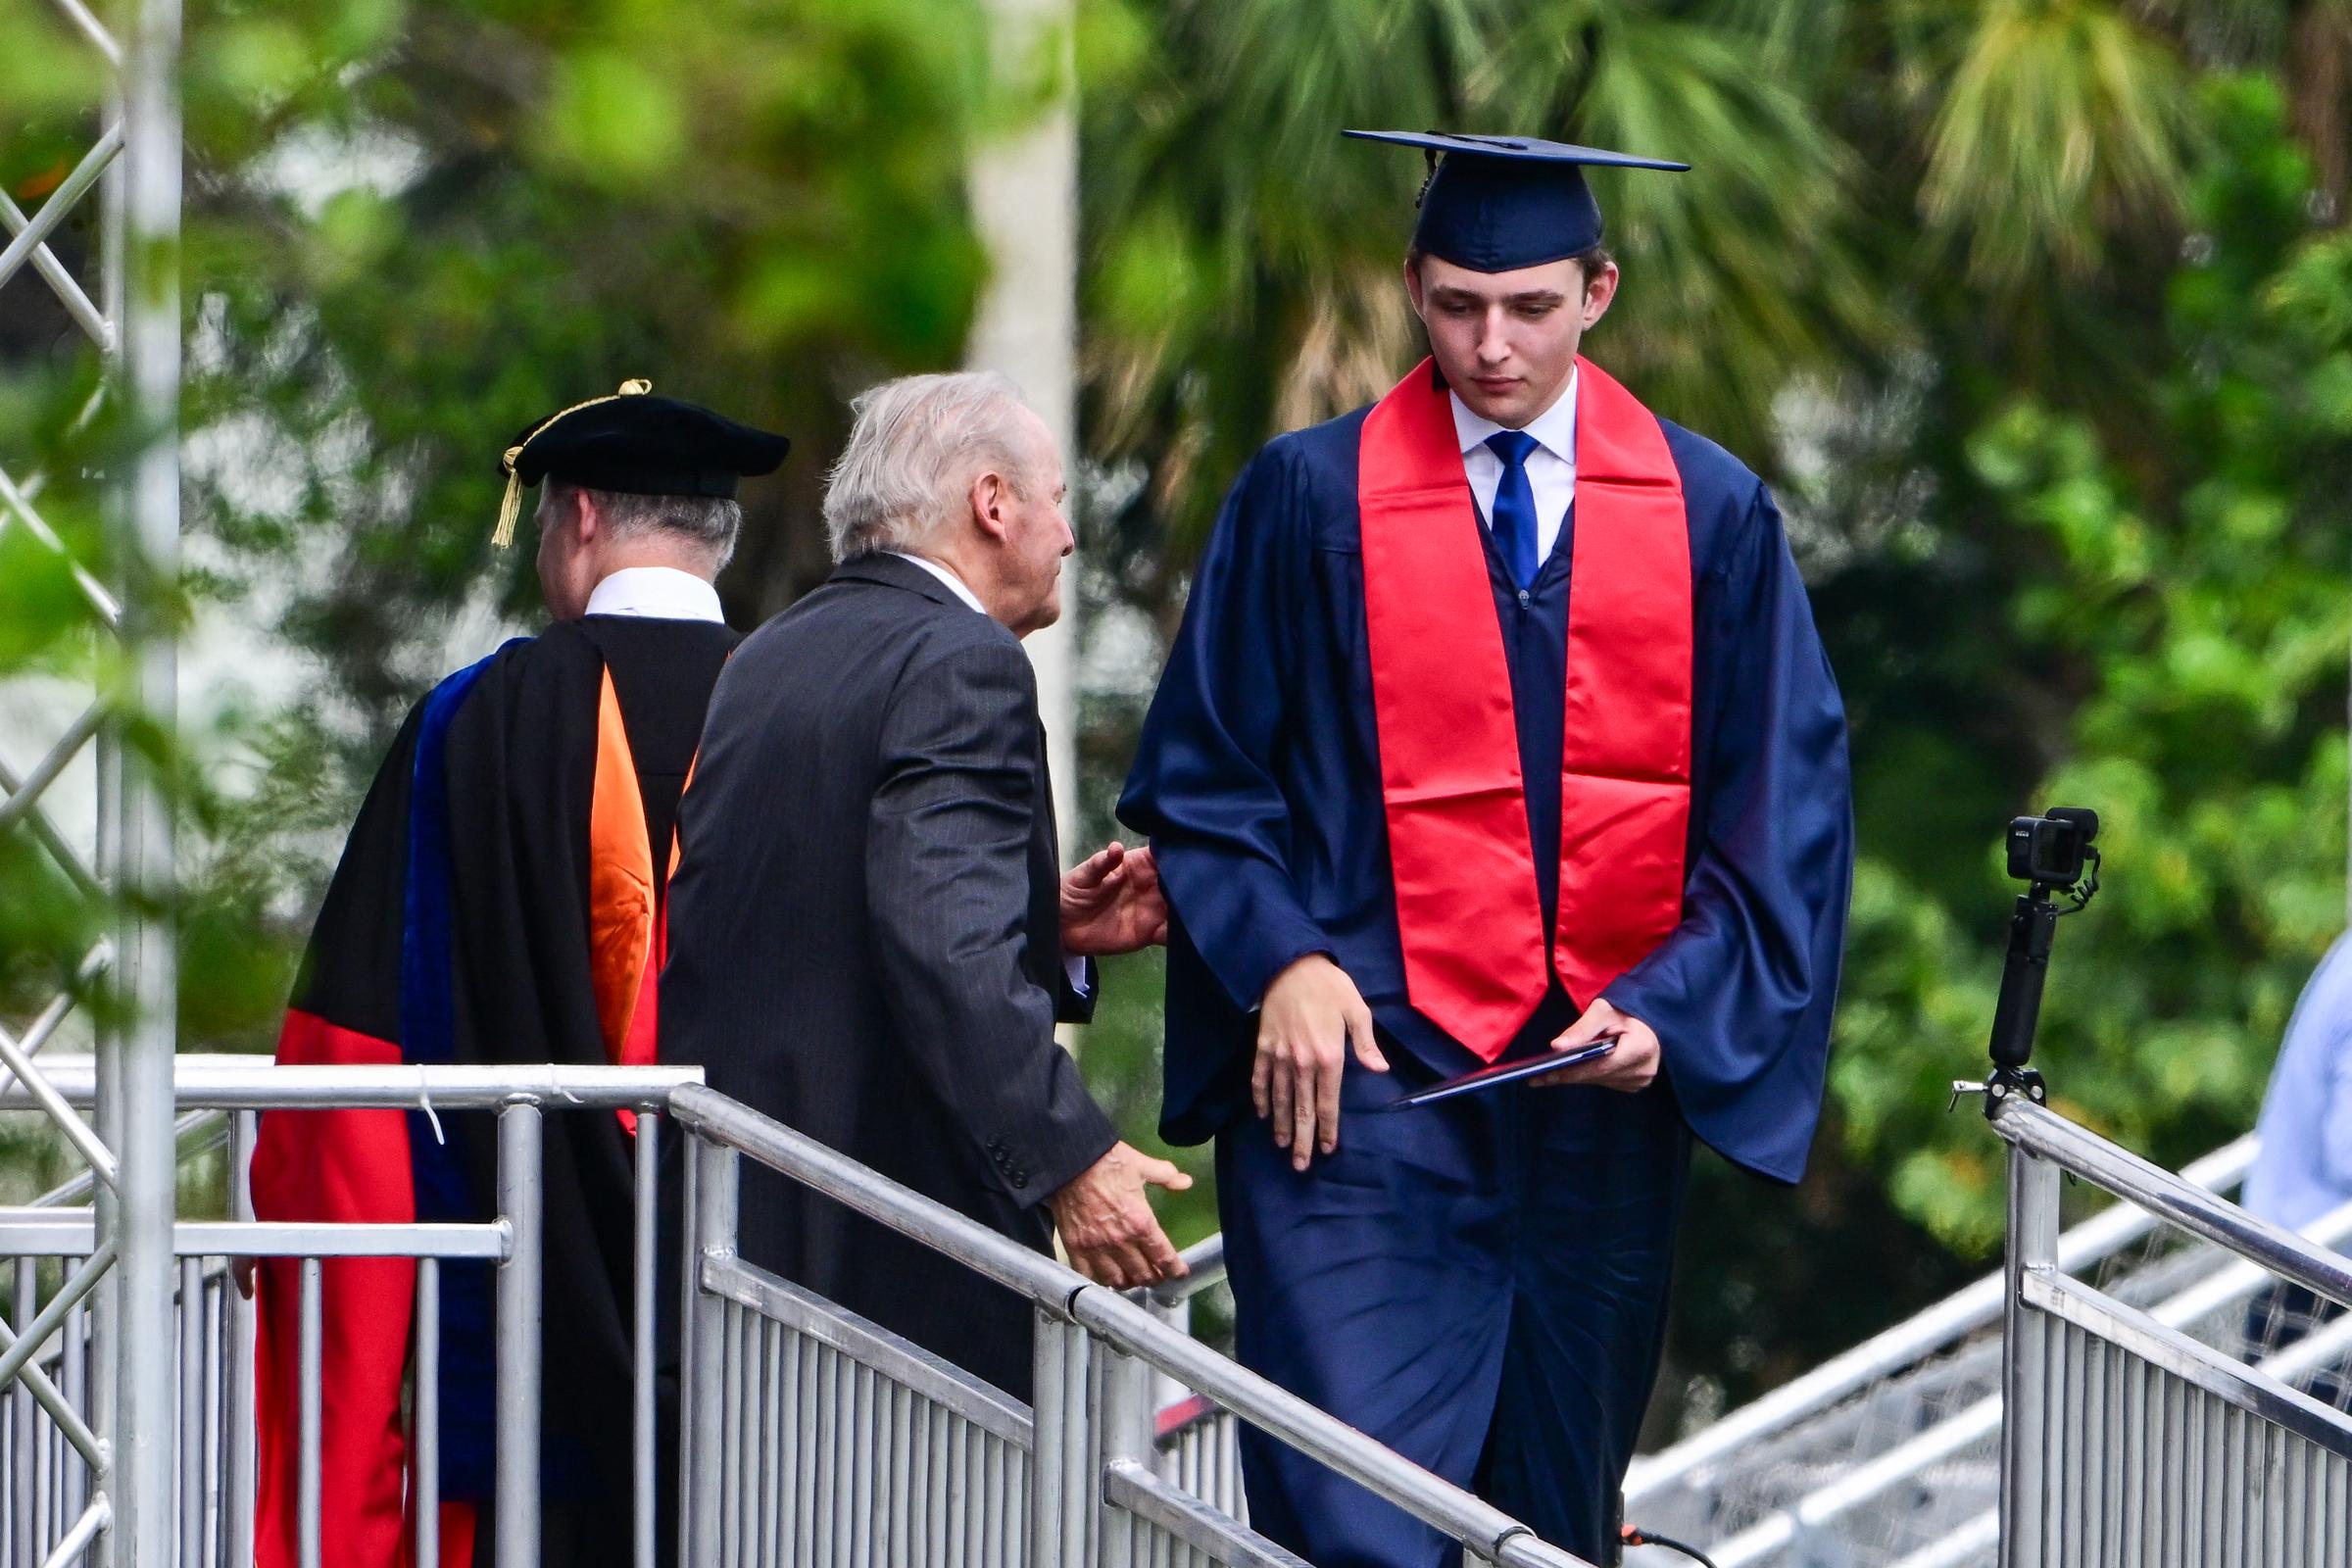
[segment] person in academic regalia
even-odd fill
[[[1370,132],[1432,157],[1404,281],[1433,352],[1375,406],[1270,442],[1238,477],[1208,545],[1118,812],[1151,838],[1171,910],[1163,1131],[1179,1144],[1212,1138],[1243,1361],[1591,1559],[1617,1550],[1619,1492],[1660,1356],[1671,1256],[1692,1137],[1771,1181],[1800,1178],[1818,1114],[1853,854],[1843,714],[1773,501],[1754,474],[1715,444],[1659,417],[1577,350],[1618,287],[1583,166],[1686,167],[1534,139]],[[1325,1568],[1422,1568],[1448,1559],[1437,1535],[1327,1471],[1248,1431],[1242,1451],[1252,1525]],[[1609,1054],[1537,1081],[1391,1111],[1400,1095],[1473,1068],[1616,1037]]]
[[[737,480],[775,469],[789,443],[633,382],[529,426],[501,459],[510,486],[496,540],[510,540],[522,488],[540,484],[538,568],[553,625],[445,679],[412,711],[373,782],[321,908],[277,1050],[281,1063],[652,1063],[662,1059],[657,996],[676,813],[711,689],[738,637],[724,623],[713,584],[740,528]],[[549,1564],[621,1561],[631,1538],[632,1117],[556,1109],[544,1118],[543,1543]],[[403,1395],[410,1370],[414,1263],[353,1258],[323,1264],[322,1543],[326,1561],[368,1568],[406,1566],[413,1552]],[[494,1214],[495,1138],[487,1116],[340,1110],[267,1114],[253,1160],[253,1202],[262,1219],[336,1221],[481,1220]],[[494,1448],[493,1272],[487,1263],[441,1265],[441,1563],[491,1561]],[[259,1562],[269,1568],[297,1560],[299,1265],[268,1260],[259,1267]],[[664,1435],[674,1427],[674,1363],[660,1368]],[[662,1465],[662,1512],[670,1509],[674,1465]]]

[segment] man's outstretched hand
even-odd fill
[[[1057,1231],[1072,1266],[1097,1283],[1120,1289],[1148,1286],[1184,1275],[1188,1271],[1152,1211],[1145,1192],[1148,1185],[1178,1192],[1191,1188],[1192,1178],[1170,1163],[1145,1154],[1122,1141],[1048,1200]]]
[[[1389,1067],[1375,1041],[1372,1014],[1349,976],[1328,956],[1316,953],[1296,960],[1270,982],[1262,1002],[1251,1080],[1252,1102],[1257,1115],[1270,1121],[1275,1144],[1290,1151],[1294,1169],[1304,1172],[1315,1153],[1331,1154],[1338,1147],[1341,1085],[1349,1049],[1369,1071],[1386,1072]]]
[[[1149,848],[1128,849],[1116,840],[1062,876],[1059,895],[1059,920],[1062,951],[1069,956],[1103,956],[1129,953],[1166,941],[1168,913],[1152,854]]]

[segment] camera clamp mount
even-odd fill
[[[1995,1068],[1985,1086],[1987,1113],[2008,1093],[2023,1092],[2038,1103],[2047,1097],[2041,1073],[2029,1067],[2058,918],[2084,909],[2098,891],[2100,857],[2092,842],[2099,828],[2095,811],[2059,807],[2041,815],[2013,818],[2007,833],[2008,874],[2031,885],[2016,900],[2010,919],[2007,953],[1988,1049]]]

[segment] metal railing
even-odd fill
[[[97,1542],[118,1568],[161,1568],[182,1534],[163,1431],[187,1392],[171,1382],[172,1299],[184,1281],[171,1250],[174,1171],[170,1082],[175,1026],[174,839],[169,781],[176,708],[175,625],[178,613],[181,118],[176,84],[179,0],[131,0],[111,8],[113,28],[80,0],[56,0],[63,29],[21,24],[11,47],[80,55],[54,62],[62,75],[95,68],[105,85],[89,142],[32,213],[0,194],[0,289],[24,273],[40,281],[86,345],[98,381],[73,425],[77,436],[105,412],[118,420],[122,449],[100,465],[16,449],[0,453],[0,531],[18,530],[65,563],[86,608],[97,688],[69,714],[43,712],[30,726],[50,739],[32,760],[0,758],[0,832],[23,833],[48,862],[0,894],[21,897],[60,880],[101,937],[51,976],[12,975],[46,991],[24,1000],[30,1015],[0,1018],[0,1062],[17,1082],[42,1086],[40,1052],[102,987],[122,1005],[97,1011],[96,1038],[111,1088],[95,1118],[84,1119],[48,1095],[31,1100],[94,1175],[94,1238],[70,1274],[69,1304],[50,1319],[23,1319],[0,1342],[0,1382],[20,1433],[34,1402],[69,1430],[64,1450],[16,1448],[10,1462],[50,1453],[78,1511],[57,1527],[75,1553]],[[88,1388],[72,1410],[42,1365],[50,1341],[85,1305],[92,1328],[73,1353],[86,1361]],[[51,518],[93,498],[104,503],[106,538],[85,560]],[[95,218],[95,266],[76,270],[55,243],[75,215]],[[77,769],[85,754],[95,762],[91,831],[72,831],[54,807],[85,788]],[[12,1492],[4,1546],[10,1549],[47,1516]],[[38,679],[22,684],[38,713],[54,701]]]
[[[2074,1124],[2021,1093],[2006,1093],[1988,1106],[1993,1129],[2011,1145],[1998,1537],[2002,1568],[2056,1568],[2079,1563],[2127,1561],[2178,1568],[2339,1568],[2352,1562],[2352,1417],[2062,1271],[2056,1250],[2061,1176],[2088,1183],[2233,1254],[2257,1270],[2341,1305],[2352,1305],[2352,1261],[2261,1220]]]
[[[1938,1568],[1991,1564],[1997,1536],[2001,1327],[2007,1284],[1995,1273],[1657,1455],[1638,1462],[1629,1484],[1628,1516],[1703,1544],[1721,1568],[1826,1562]],[[2247,1310],[2272,1276],[2224,1249],[2182,1234],[2135,1203],[2118,1202],[2065,1233],[2058,1242],[2057,1266],[2227,1355],[2240,1356],[2284,1381],[2352,1362],[2351,1326],[2281,1321],[2261,1343],[2246,1344]],[[2194,1162],[2176,1179],[2201,1189],[2228,1190],[2243,1177],[2255,1145],[2244,1138]],[[2309,1239],[2334,1246],[2352,1234],[2352,1208],[2315,1224]]]
[[[495,1544],[502,1566],[537,1561],[542,1114],[637,1111],[631,1561],[656,1562],[655,1233],[664,1137],[687,1139],[678,1560],[700,1564],[913,1564],[978,1568],[1299,1567],[1242,1519],[1232,1423],[1245,1420],[1360,1483],[1462,1544],[1467,1561],[1522,1568],[1590,1568],[1503,1514],[1226,1359],[1167,1320],[1172,1305],[1111,1292],[703,1087],[687,1069],[274,1066],[257,1059],[181,1056],[176,1065],[183,1150],[209,1158],[227,1117],[232,1195],[228,1218],[178,1222],[174,1331],[164,1349],[178,1400],[168,1437],[179,1568],[251,1562],[255,1528],[254,1306],[230,1287],[229,1259],[264,1256],[298,1260],[297,1560],[306,1565],[339,1560],[320,1493],[322,1288],[328,1258],[416,1258],[416,1343],[407,1483],[416,1560],[437,1561],[435,1316],[444,1262],[486,1259],[497,1267]],[[1028,1298],[1037,1316],[1034,1408],[735,1254],[735,1176],[742,1158],[758,1160]],[[89,1302],[77,1292],[105,1248],[73,1191],[0,1213],[1,1282],[18,1282],[7,1344],[40,1345],[0,1417],[0,1568],[74,1561],[91,1536],[65,1453],[90,1439]],[[499,1164],[494,1212],[472,1223],[318,1224],[254,1221],[242,1178],[260,1112],[350,1107],[497,1116]],[[50,1061],[43,1089],[78,1105],[96,1096],[98,1072],[88,1057]],[[1194,1399],[1221,1413],[1189,1429],[1218,1433],[1227,1459],[1182,1438]],[[24,1107],[32,1090],[0,1085],[0,1109]],[[1202,1277],[1215,1277],[1213,1250],[1195,1250]]]
[[[296,1558],[306,1568],[337,1558],[323,1532],[321,1378],[326,1261],[360,1257],[415,1259],[416,1348],[407,1483],[416,1561],[438,1562],[438,1318],[443,1265],[471,1260],[495,1265],[498,1449],[494,1516],[500,1561],[528,1564],[537,1558],[542,1112],[653,1111],[700,1071],[656,1068],[279,1067],[256,1058],[181,1056],[174,1062],[182,1155],[207,1155],[225,1127],[230,1155],[229,1211],[224,1219],[180,1221],[172,1228],[173,1330],[162,1347],[173,1398],[167,1441],[175,1537],[169,1557],[182,1568],[221,1568],[253,1561],[257,1466],[254,1394],[256,1306],[229,1286],[231,1259],[285,1259],[295,1264],[298,1430],[294,1435]],[[15,1313],[7,1343],[39,1348],[12,1393],[0,1457],[13,1504],[0,1519],[0,1568],[70,1563],[90,1542],[66,1500],[81,1495],[62,1459],[69,1446],[89,1458],[96,1411],[86,1365],[93,1340],[88,1294],[111,1249],[95,1235],[88,1180],[77,1180],[26,1206],[0,1209],[0,1256],[14,1260]],[[371,1108],[497,1117],[496,1212],[480,1222],[319,1223],[255,1221],[245,1177],[261,1111]],[[632,1401],[646,1487],[652,1478],[653,1365],[651,1313],[641,1315]],[[97,1062],[85,1056],[49,1060],[41,1091],[78,1107],[99,1094]],[[656,1231],[647,1225],[638,1234],[636,1265],[643,1298],[652,1298]],[[658,1181],[656,1135],[640,1132],[640,1193]],[[0,1109],[24,1108],[37,1091],[17,1082],[0,1089]],[[649,1534],[633,1560],[652,1563]]]
[[[1996,1271],[1652,1455],[1638,1456],[1626,1480],[1628,1516],[1649,1518],[1648,1510],[1664,1510],[1683,1523],[1718,1511],[1720,1493],[1772,1443],[1796,1429],[1820,1421],[1864,1392],[1916,1372],[2002,1321],[2005,1278]],[[2117,1204],[2067,1230],[2058,1241],[2058,1263],[2070,1273],[2092,1269],[2122,1255],[2157,1228],[2155,1216],[2129,1204]],[[2214,1192],[2229,1192],[2244,1179],[2258,1146],[2250,1134],[2209,1153],[2180,1171],[2181,1179]],[[1893,1427],[1918,1428],[1917,1417],[1894,1420]]]
[[[1171,1478],[1158,1438],[1154,1376],[1168,1379],[1396,1504],[1461,1545],[1468,1560],[1519,1568],[1575,1568],[1581,1560],[1537,1539],[1528,1528],[1190,1338],[1148,1307],[880,1177],[830,1149],[706,1088],[672,1094],[667,1112],[693,1140],[686,1200],[695,1243],[686,1319],[685,1561],[722,1565],[896,1562],[1073,1568],[1145,1562],[1292,1568],[1296,1560]],[[1035,1405],[1027,1411],[957,1371],[743,1262],[734,1251],[739,1160],[748,1156],[1030,1299],[1036,1315]],[[791,1495],[744,1480],[774,1472],[777,1454],[806,1454]]]

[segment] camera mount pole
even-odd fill
[[[1987,1109],[2001,1093],[2021,1090],[2037,1102],[2047,1098],[2042,1075],[2027,1065],[2032,1055],[2058,918],[2064,912],[2051,899],[2051,885],[2035,881],[2028,892],[2017,897],[2009,924],[2009,940],[1989,1047],[1994,1068],[1988,1087]]]

